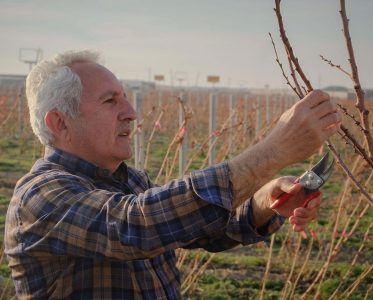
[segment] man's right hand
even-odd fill
[[[337,131],[341,121],[341,117],[337,110],[335,103],[331,101],[328,94],[319,90],[316,90],[311,92],[305,97],[294,105],[283,114],[274,128],[264,142],[275,148],[277,158],[286,165],[294,163],[305,159],[317,151],[317,150],[323,143],[327,139]]]

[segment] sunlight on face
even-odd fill
[[[136,118],[136,114],[128,100],[119,81],[109,70],[98,64],[82,62],[73,65],[72,70],[78,74],[81,80],[83,87],[83,92],[79,109],[80,113],[78,117],[71,121],[70,131],[71,133],[70,147],[73,153],[84,159],[92,162],[103,168],[106,168],[114,171],[122,161],[130,158],[132,154],[130,134],[131,130],[131,122]]]

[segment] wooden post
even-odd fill
[[[265,97],[266,113],[266,126],[268,127],[270,123],[271,119],[270,108],[270,101],[271,99],[270,95],[267,94]]]
[[[209,136],[211,137],[209,141],[209,160],[208,158],[209,165],[211,165],[215,163],[215,148],[214,143],[216,139],[215,133],[216,131],[216,98],[217,98],[216,94],[210,94],[209,101]]]
[[[163,98],[162,100],[163,94],[162,96],[162,91],[158,86],[158,105],[160,109],[162,109],[163,103]]]
[[[181,140],[181,144],[179,150],[179,177],[181,178],[184,174],[186,170],[185,169],[186,164],[187,160],[188,148],[188,133],[186,125],[184,125],[183,136]],[[179,97],[181,102],[179,105],[179,125],[180,129],[183,124],[185,118],[185,114],[183,109],[183,105],[185,105],[187,100],[186,101],[186,96],[182,91],[179,95]]]
[[[248,104],[249,99],[248,95],[245,95],[244,98],[244,105],[243,120],[243,124],[244,134],[246,134],[248,129],[248,116],[249,102]]]
[[[23,132],[24,126],[24,99],[25,97],[24,92],[24,88],[20,88],[18,92],[16,97],[18,97],[18,137],[21,137]]]
[[[262,119],[261,121],[262,115],[261,117],[262,112],[262,108],[261,97],[259,96],[257,96],[256,105],[256,120],[255,135],[257,139],[259,133],[262,128]]]
[[[228,154],[230,159],[233,156],[234,152],[235,149],[233,148],[235,147],[234,142],[234,133],[236,129],[234,127],[236,124],[236,100],[235,96],[231,95],[229,97],[229,116],[231,117],[230,121],[229,138],[229,145]]]
[[[140,92],[139,91],[135,91],[133,92],[134,100],[134,107],[136,111],[137,115],[137,118],[134,123],[135,129],[136,130],[134,135],[135,155],[135,168],[139,169],[143,169],[144,165],[144,136],[142,126],[140,125],[143,120],[142,105],[142,96]]]

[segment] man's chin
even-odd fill
[[[121,155],[121,160],[124,161],[130,160],[132,157],[132,151],[126,151],[126,153],[123,153],[122,157]]]

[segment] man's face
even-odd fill
[[[71,69],[79,75],[83,86],[83,92],[79,108],[80,112],[77,118],[67,120],[68,124],[70,136],[69,149],[72,153],[82,158],[94,163],[100,167],[114,171],[122,161],[131,158],[131,151],[130,142],[131,122],[136,118],[136,114],[130,103],[129,103],[121,85],[115,76],[108,70],[100,65],[92,63],[83,62],[74,64]]]

